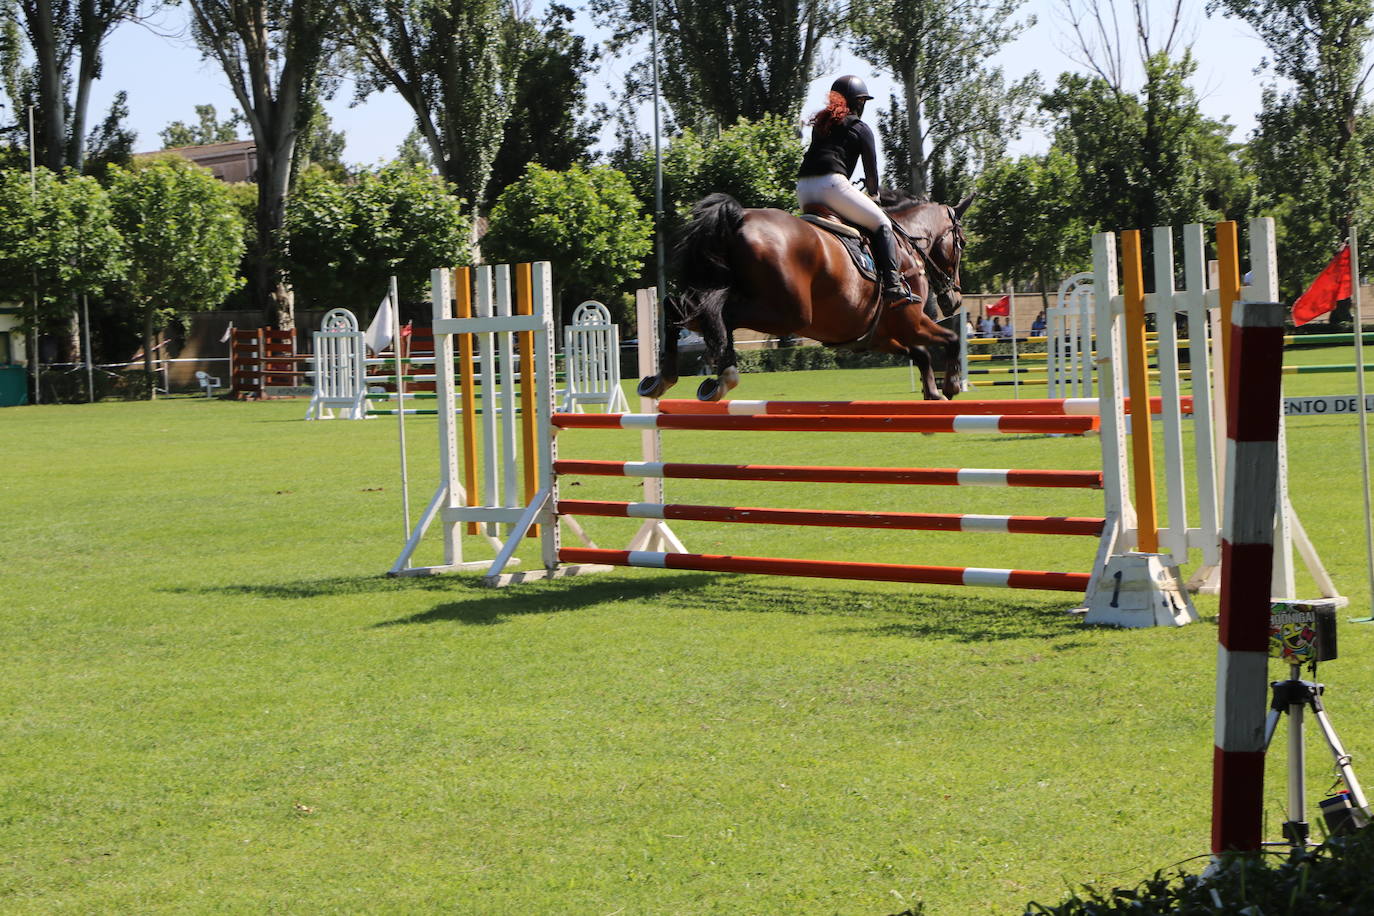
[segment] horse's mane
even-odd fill
[[[880,206],[887,210],[895,210],[930,202],[929,198],[916,197],[903,190],[882,186],[879,191],[878,201]]]

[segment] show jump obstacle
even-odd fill
[[[1230,303],[1203,281],[1203,228],[1197,224],[1183,229],[1186,289],[1175,291],[1171,230],[1155,230],[1156,293],[1145,294],[1138,231],[1121,234],[1121,283],[1117,283],[1117,237],[1105,233],[1094,240],[1098,397],[1025,400],[758,402],[641,401],[639,413],[578,414],[555,410],[552,364],[551,280],[548,264],[518,265],[514,316],[472,318],[471,289],[479,303],[511,294],[508,267],[433,272],[433,299],[442,463],[440,487],[390,572],[400,575],[483,569],[486,584],[499,585],[625,566],[1066,591],[1082,594],[1088,622],[1133,626],[1178,625],[1197,619],[1177,570],[1195,549],[1203,560],[1191,588],[1215,589],[1222,554],[1216,480],[1226,462],[1211,433],[1224,428],[1219,378],[1214,384],[1205,347],[1193,356],[1193,391],[1185,396],[1171,337],[1173,310],[1187,308],[1192,340],[1222,340],[1213,315]],[[1101,431],[1101,470],[1072,471],[699,464],[663,461],[663,430],[733,431],[1078,435]],[[690,554],[668,524],[679,519],[756,524],[1095,537],[1098,545],[1092,569],[1065,572]],[[1096,518],[843,511],[672,504],[663,499],[666,478],[955,486],[1084,487],[1103,491],[1104,513]],[[642,461],[559,460],[557,434],[575,428],[639,430]],[[508,409],[483,413],[481,436],[465,403],[461,447],[453,411],[458,391],[471,402],[473,348],[510,354],[519,345],[519,365],[535,370],[482,379],[482,395]],[[1223,246],[1223,270],[1234,269],[1238,295],[1268,299],[1275,291],[1272,224],[1266,219],[1251,223],[1251,260],[1261,281],[1240,289],[1237,248]],[[645,483],[644,501],[621,502],[564,499],[559,482],[576,475],[637,477]],[[1296,543],[1323,593],[1336,594],[1290,507],[1280,473],[1276,542]],[[597,547],[576,520],[585,516],[636,518],[644,522],[624,550]],[[1163,315],[1158,349],[1160,397],[1149,398],[1145,338],[1145,309]],[[437,519],[445,532],[442,564],[412,567],[410,560],[426,528]],[[492,561],[463,560],[462,526],[499,546]],[[539,538],[541,568],[510,572],[518,546],[528,537]],[[1155,492],[1154,418],[1164,425],[1165,498]],[[641,291],[639,339],[656,339],[652,291]],[[1293,597],[1291,560],[1275,564],[1274,595]],[[1186,414],[1197,420],[1192,467],[1185,472],[1182,429]],[[640,352],[641,374],[656,372],[657,349],[645,346]],[[563,525],[583,546],[564,546]],[[454,348],[463,385],[454,386]],[[1196,506],[1197,523],[1189,522],[1189,502]],[[1141,398],[1125,397],[1126,382]]]

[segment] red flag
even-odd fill
[[[1010,295],[1005,295],[987,307],[986,314],[990,316],[1007,316],[1010,312]]]
[[[1294,325],[1300,326],[1319,316],[1332,311],[1340,300],[1349,299],[1352,293],[1349,244],[1342,248],[1301,297],[1294,303],[1292,314]]]
[[[413,322],[407,322],[404,326],[400,328],[400,336],[403,338],[408,338],[412,336],[413,328]]]

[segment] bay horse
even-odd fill
[[[779,209],[745,209],[730,195],[715,193],[699,202],[678,241],[674,257],[679,289],[668,305],[672,320],[664,323],[660,375],[643,378],[637,389],[641,396],[658,398],[677,381],[677,326],[701,333],[707,360],[718,376],[702,382],[696,398],[714,402],[739,383],[732,334],[739,327],[779,336],[805,336],[827,345],[892,353],[910,358],[920,370],[925,399],[946,400],[959,392],[958,372],[946,371],[943,388],[936,384],[929,347],[942,351],[948,367],[958,364],[957,333],[937,324],[936,302],[950,316],[960,305],[959,266],[964,240],[959,219],[972,201],[972,194],[956,206],[913,200],[887,192],[881,202],[910,251],[898,253],[909,288],[924,301],[893,307],[883,303],[878,284],[861,275],[841,242],[832,233]]]

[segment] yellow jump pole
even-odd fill
[[[475,507],[483,504],[479,491],[473,346],[472,334],[460,334],[458,338],[459,373],[460,381],[460,401],[465,481],[468,504]],[[455,314],[458,319],[467,319],[473,316],[471,274],[469,267],[459,267],[453,269],[453,286],[455,294]],[[475,522],[468,522],[467,533],[473,535],[479,534],[479,525]]]
[[[1140,230],[1128,230],[1121,233],[1122,270],[1128,378],[1131,399],[1139,404],[1149,397],[1149,375],[1146,344],[1143,271]],[[1131,415],[1131,435],[1133,487],[1137,516],[1137,548],[1142,553],[1157,553],[1159,549],[1154,457],[1151,422],[1148,411],[1137,411]]]
[[[1223,375],[1223,385],[1229,378],[1231,355],[1230,347],[1231,339],[1231,317],[1233,304],[1239,300],[1241,284],[1238,234],[1237,223],[1232,220],[1216,223],[1216,246],[1218,262],[1218,283],[1220,316],[1222,331]]]
[[[518,332],[518,341],[520,376],[521,431],[525,493],[526,503],[532,502],[538,490],[538,455],[536,429],[537,390],[533,332]],[[533,300],[532,265],[528,263],[516,264],[516,314],[523,316],[533,315]],[[538,527],[533,525],[530,530],[531,535],[537,535]]]

